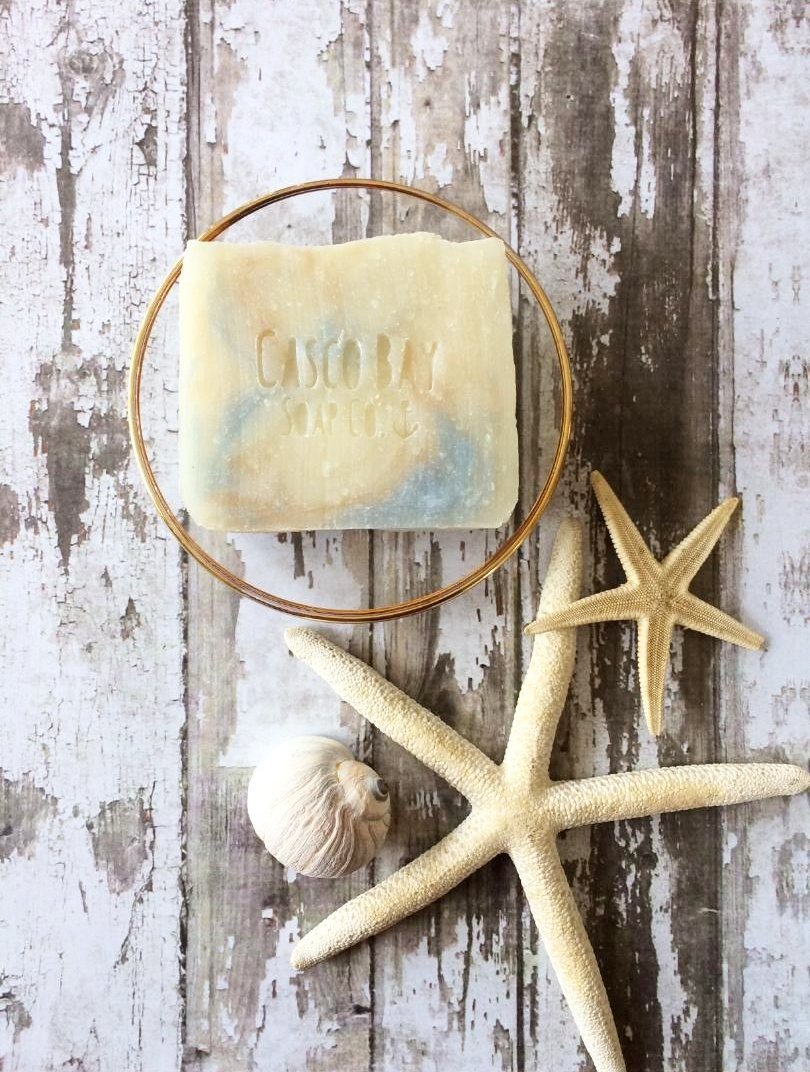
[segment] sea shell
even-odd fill
[[[368,863],[383,845],[390,821],[390,799],[387,785],[370,767],[354,759],[350,751],[339,742],[321,736],[301,736],[282,743],[256,767],[249,784],[247,799],[248,813],[254,828],[270,853],[285,866],[310,877],[334,877],[352,872]]]

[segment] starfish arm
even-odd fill
[[[666,585],[672,590],[680,593],[685,591],[715,546],[739,502],[738,498],[729,498],[720,504],[689,533],[669,554],[661,564]]]
[[[760,650],[765,642],[765,638],[747,627],[726,613],[689,593],[685,593],[676,600],[675,607],[678,623],[685,627],[751,650]]]
[[[548,801],[558,830],[597,823],[620,820],[703,807],[731,805],[764,798],[801,793],[810,788],[810,775],[801,767],[790,764],[766,763],[741,764],[699,764],[609,775],[574,781],[555,783],[549,791]]]
[[[512,727],[503,763],[504,768],[526,787],[539,776],[547,776],[549,758],[558,722],[564,707],[573,670],[576,647],[576,633],[572,628],[548,633],[535,639],[527,672],[517,700]],[[543,588],[538,614],[551,611],[574,600],[580,590],[582,567],[581,544],[581,525],[570,518],[559,526]]]
[[[349,901],[321,922],[297,944],[290,960],[295,969],[305,969],[393,925],[443,896],[504,848],[500,829],[473,812],[462,824],[434,846],[375,886]]]
[[[307,664],[333,688],[338,695],[389,737],[437,773],[472,802],[499,782],[498,768],[474,746],[435,715],[408,696],[364,663],[310,629],[292,628],[284,633],[291,652]]]
[[[517,869],[541,939],[577,1026],[597,1072],[625,1072],[626,1068],[604,986],[592,948],[558,857],[553,837],[528,835],[510,846],[509,850]]]
[[[545,612],[541,603],[540,612],[536,620],[524,629],[525,634],[531,635],[605,621],[619,621],[635,619],[644,609],[645,603],[638,595],[634,586],[625,584],[616,588],[588,596],[561,608]]]
[[[664,690],[669,660],[670,646],[674,624],[674,617],[661,613],[639,619],[637,644],[639,681],[642,705],[649,730],[653,736],[660,734],[662,727]]]
[[[629,581],[637,583],[650,579],[658,573],[660,568],[639,532],[605,478],[597,470],[591,474],[591,482],[611,537],[612,542]]]

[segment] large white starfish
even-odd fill
[[[295,628],[285,634],[290,650],[309,665],[361,714],[461,792],[471,804],[471,813],[455,830],[419,857],[331,914],[299,942],[292,954],[292,965],[302,970],[385,929],[442,896],[499,853],[507,852],[515,863],[536,925],[597,1072],[626,1072],[619,1042],[600,973],[556,850],[555,837],[561,830],[583,825],[798,792],[810,787],[807,771],[789,764],[713,764],[650,770],[553,783],[548,776],[548,762],[574,665],[575,629],[544,632],[535,641],[531,661],[516,706],[512,728],[502,765],[497,765],[438,718],[363,663],[309,629]],[[581,577],[581,532],[576,522],[564,522],[557,537],[540,604],[540,614],[568,604],[578,595]]]
[[[605,478],[594,470],[591,481],[616,551],[628,580],[621,586],[580,599],[572,605],[540,616],[524,630],[528,634],[604,621],[635,620],[638,624],[638,664],[641,699],[650,732],[655,735],[661,733],[664,691],[673,629],[677,625],[754,650],[762,648],[764,638],[727,614],[690,593],[688,587],[715,545],[739,502],[737,498],[726,499],[702,520],[661,563],[656,560]]]

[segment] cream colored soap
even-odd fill
[[[497,238],[455,244],[430,233],[381,237],[325,247],[295,247],[272,243],[189,242],[181,275],[180,463],[182,496],[195,522],[214,530],[271,531],[343,528],[409,529],[498,526],[508,518],[517,499],[518,469],[511,312],[504,246]]]

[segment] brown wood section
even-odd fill
[[[559,256],[570,276],[554,281],[573,305],[567,321],[576,381],[576,431],[564,487],[571,503],[586,509],[590,520],[591,589],[619,584],[625,579],[588,488],[588,474],[596,467],[607,477],[654,550],[665,554],[716,502],[717,357],[711,281],[717,273],[713,230],[712,129],[701,120],[714,103],[713,11],[708,4],[672,4],[665,17],[653,7],[557,5],[530,13],[520,32],[520,189],[524,243],[541,274]],[[623,1037],[629,1067],[713,1068],[717,1043],[717,979],[722,964],[718,936],[718,817],[704,812],[602,826],[566,837],[566,859]],[[715,645],[694,634],[679,636],[667,698],[667,716],[656,754],[639,713],[634,627],[609,624],[584,629],[584,681],[573,697],[577,713],[562,730],[556,774],[581,776],[654,762],[710,761],[716,757],[712,659]],[[708,599],[720,598],[715,572],[709,566],[694,589]],[[654,883],[663,870],[667,889],[666,914],[656,916]],[[683,1009],[690,1011],[689,1031],[682,1032]],[[666,973],[677,969],[678,995]],[[673,949],[662,951],[665,933]]]

